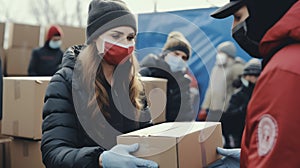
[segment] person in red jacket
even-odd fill
[[[232,29],[232,33],[233,37],[245,51],[254,57],[258,57],[263,59],[263,70],[257,82],[247,109],[246,123],[243,135],[241,149],[240,165],[242,168],[271,167],[300,167],[300,163],[298,156],[300,153],[299,131],[297,131],[300,127],[300,115],[299,111],[300,107],[299,97],[300,93],[300,66],[298,65],[300,61],[300,24],[299,20],[300,12],[300,1],[296,0],[247,0],[243,1],[231,0],[231,2],[223,7],[214,12],[211,16],[215,18],[224,18],[234,14],[234,21]]]
[[[32,51],[31,58],[28,68],[28,75],[31,76],[51,76],[55,74],[60,68],[62,60],[63,54],[63,52],[61,48],[63,33],[63,31],[60,26],[56,25],[51,25],[47,32],[46,40],[43,46],[41,47],[34,48]]]

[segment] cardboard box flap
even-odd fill
[[[133,153],[133,155],[139,157],[157,162],[160,168],[196,168],[205,167],[220,158],[222,157],[216,153],[216,147],[222,147],[222,137],[221,122],[171,122],[169,123],[164,123],[129,133],[117,136],[117,140],[118,144],[130,144],[137,143],[140,145],[139,150]]]
[[[156,137],[168,137],[177,138],[182,137],[188,134],[201,130],[201,133],[199,138],[199,142],[204,141],[208,138],[216,126],[220,124],[221,123],[215,122],[173,122],[171,123],[165,123],[159,124],[154,127],[150,127],[125,134],[119,136],[142,137],[151,137],[149,136]]]
[[[220,125],[221,128],[221,123],[220,123],[216,125],[212,125],[201,131],[199,137],[199,142],[202,143],[207,141],[211,136],[213,132],[214,132],[218,125]]]

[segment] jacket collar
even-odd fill
[[[86,47],[85,45],[75,45],[77,46],[73,46],[67,49],[63,56],[62,63],[62,67],[68,67],[72,69],[74,69],[75,64],[78,56],[82,49]]]
[[[262,54],[263,58],[267,58],[270,57],[279,50],[286,45],[290,43],[299,42],[300,42],[300,24],[299,20],[300,12],[300,1],[299,1],[294,4],[282,18],[272,27],[267,31],[260,43],[259,50],[260,48],[260,53]]]

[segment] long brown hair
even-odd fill
[[[91,44],[87,46],[84,50],[82,50],[78,57],[82,67],[82,82],[87,86],[87,90],[91,96],[89,98],[88,103],[88,107],[94,107],[97,102],[99,109],[105,117],[111,117],[107,111],[104,111],[104,106],[109,106],[109,97],[107,92],[103,85],[106,79],[104,75],[102,65],[101,58],[98,53],[95,43],[91,43]],[[132,54],[130,57],[130,68],[128,73],[129,75],[129,97],[132,104],[136,109],[134,112],[136,121],[138,121],[140,115],[139,111],[143,108],[141,98],[142,89],[143,89],[141,82],[138,78],[136,71],[138,69],[138,65],[136,57]],[[98,107],[97,110],[94,110],[93,115],[99,112]]]

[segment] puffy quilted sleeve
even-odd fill
[[[80,168],[94,168],[99,167],[98,160],[99,155],[104,151],[98,146],[86,146],[82,145],[81,138],[79,131],[80,124],[78,120],[75,112],[73,103],[72,98],[72,92],[70,79],[66,78],[71,75],[73,71],[69,68],[63,68],[53,76],[46,91],[44,102],[42,132],[43,132],[42,139],[41,147],[43,162],[48,168]]]

